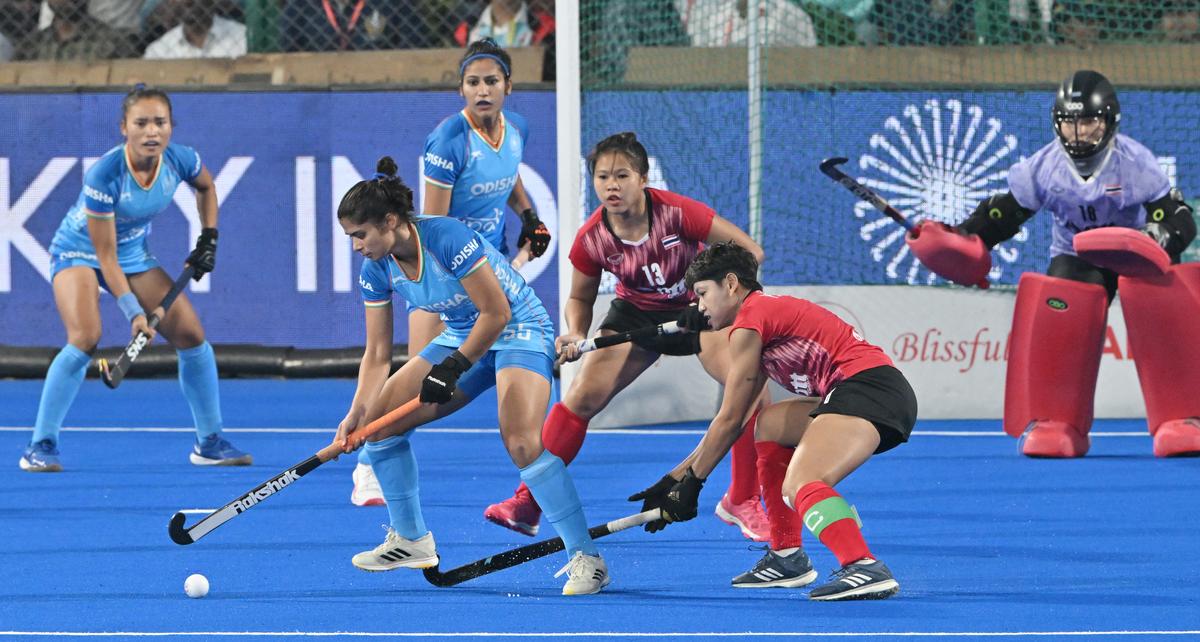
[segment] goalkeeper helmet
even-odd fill
[[[1071,159],[1080,176],[1091,176],[1102,168],[1110,153],[1116,136],[1120,119],[1120,106],[1113,86],[1102,74],[1089,70],[1081,70],[1073,73],[1063,82],[1058,91],[1052,109],[1052,121],[1056,135],[1063,149]]]

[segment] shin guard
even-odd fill
[[[1026,272],[1019,281],[1010,340],[1005,392],[1004,429],[1011,437],[1025,436],[1021,452],[1033,457],[1075,457],[1084,455],[1089,447],[1087,435],[1092,423],[1095,390],[1106,327],[1107,307],[1106,291],[1102,286]]]
[[[1119,289],[1130,345],[1146,405],[1148,428],[1154,439],[1154,455],[1162,457],[1200,454],[1200,399],[1195,392],[1200,389],[1200,342],[1195,333],[1196,321],[1200,316],[1200,264],[1191,263],[1171,266],[1163,276],[1144,278],[1120,277]]]

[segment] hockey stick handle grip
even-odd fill
[[[164,317],[166,312],[178,297],[186,286],[188,281],[194,276],[195,270],[193,266],[187,265],[162,300],[159,306],[163,311]],[[158,315],[152,313],[147,320],[150,328],[156,328],[161,319]]]
[[[659,325],[641,328],[611,335],[600,336],[577,342],[576,347],[581,354],[608,347],[625,343],[639,339],[653,337],[659,335],[667,335],[680,333],[685,330],[676,322],[670,322]]]
[[[347,437],[346,444],[350,446],[352,450],[359,448],[371,436],[398,421],[420,407],[421,403],[418,396],[356,430]],[[345,452],[345,447],[338,443],[332,443],[316,453],[316,457],[323,463],[335,459]]]

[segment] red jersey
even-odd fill
[[[599,207],[579,229],[568,257],[576,269],[589,276],[598,277],[605,269],[617,277],[616,295],[643,310],[671,310],[686,307],[695,298],[684,282],[686,270],[708,237],[716,213],[708,205],[668,191],[647,188],[645,192],[648,206],[650,230],[648,235],[636,242],[619,239],[609,226],[603,206]]]
[[[823,397],[844,379],[870,368],[893,365],[892,360],[878,347],[868,342],[850,325],[825,308],[806,300],[788,296],[765,295],[754,291],[744,301],[732,325],[732,329],[745,328],[757,332],[762,338],[761,368],[770,378],[797,395]]]

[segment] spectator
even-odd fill
[[[89,15],[115,29],[132,34],[138,30],[140,25],[140,11],[144,0],[88,0],[87,5],[87,11]],[[43,29],[49,26],[53,17],[52,1],[46,0],[41,3],[41,10],[38,27]]]
[[[130,57],[134,51],[129,37],[87,14],[87,0],[48,0],[49,5],[54,14],[53,20],[48,27],[30,35],[18,48],[17,57],[21,60],[92,60]]]
[[[423,13],[415,0],[286,0],[281,18],[281,46],[284,51],[339,51],[376,50],[426,47],[435,42],[436,30],[430,28],[422,17]]]
[[[208,0],[167,0],[178,7],[180,23],[146,48],[144,59],[229,58],[239,57],[246,54],[246,28],[236,21],[215,15],[215,6]]]
[[[975,29],[979,44],[994,45],[1036,43],[1051,43],[1050,27],[1054,4],[1054,0],[977,0],[975,7]]]
[[[1165,41],[1171,43],[1191,43],[1200,42],[1200,1],[1194,0],[1177,0],[1165,3],[1160,20],[1160,28]]]
[[[0,19],[0,62],[6,62],[12,60],[16,55],[16,45],[22,37],[35,31],[37,27],[39,4],[38,0],[5,0],[3,15]]]
[[[628,49],[635,46],[689,46],[689,40],[672,0],[593,0],[587,3],[588,11],[580,20],[581,62],[581,81],[585,87],[594,88],[619,81],[626,72]]]
[[[875,4],[875,21],[879,28],[882,43],[901,46],[950,46],[974,43],[974,3],[967,0],[892,0]]]
[[[704,47],[744,46],[749,43],[748,0],[739,0],[735,3],[724,0],[676,0],[676,7],[693,46]],[[764,35],[763,43],[773,46],[816,46],[817,40],[812,18],[799,6],[788,0],[767,0],[765,14],[760,22]]]
[[[503,48],[535,46],[543,46],[544,54],[542,81],[553,81],[555,76],[555,58],[554,37],[555,25],[553,0],[490,0],[485,6],[462,4],[456,13],[464,17],[454,29],[454,42],[460,46],[486,38],[490,38]]]
[[[503,48],[522,47],[544,44],[547,38],[552,38],[555,27],[552,5],[547,9],[544,3],[538,3],[538,7],[532,7],[523,0],[490,0],[472,19],[459,22],[454,33],[456,43],[460,46],[486,38],[490,38]]]
[[[1053,28],[1059,43],[1084,48],[1092,47],[1099,42],[1104,32],[1105,14],[1104,8],[1099,3],[1086,0],[1058,0],[1054,8]]]

